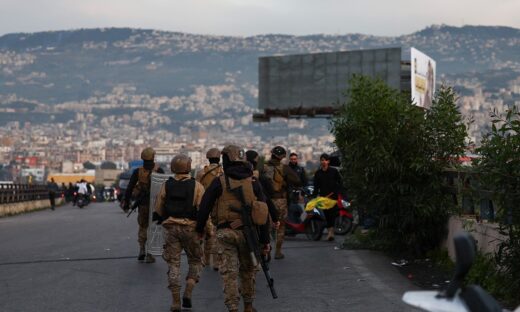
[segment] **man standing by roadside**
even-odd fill
[[[153,219],[161,223],[165,231],[165,246],[163,256],[168,265],[168,281],[172,296],[171,312],[181,312],[181,299],[180,295],[181,287],[180,276],[181,252],[185,250],[189,266],[185,289],[182,299],[182,308],[192,308],[192,292],[199,278],[199,274],[202,266],[202,247],[195,229],[198,207],[204,192],[204,186],[190,177],[191,165],[191,160],[188,156],[180,154],[174,157],[171,162],[171,171],[175,173],[175,178],[169,178],[162,186],[158,194]]]
[[[292,152],[289,157],[289,167],[297,174],[300,179],[301,183],[301,187],[306,187],[308,182],[305,170],[302,166],[299,166],[298,161],[299,161],[297,153]],[[301,196],[301,188],[290,185],[289,195],[289,199],[290,203],[288,204],[295,203],[299,203]]]
[[[150,187],[151,189],[151,176],[153,172],[164,173],[164,171],[154,162],[155,152],[150,146],[141,152],[141,158],[143,161],[143,166],[136,169],[133,172],[127,187],[124,199],[121,203],[122,208],[126,213],[130,207],[130,198],[133,197],[138,201],[138,222],[139,226],[138,235],[139,250],[138,261],[142,262],[151,263],[155,262],[154,257],[150,254],[145,254],[145,246],[147,238],[147,231],[149,223]]]
[[[49,198],[52,211],[53,210],[55,210],[55,200],[56,194],[58,191],[58,186],[55,182],[54,178],[51,178],[51,179],[47,186],[49,193]]]
[[[270,182],[271,186],[272,194],[269,194],[278,211],[278,216],[280,224],[276,232],[276,240],[275,259],[283,259],[284,255],[281,251],[285,233],[285,222],[287,217],[288,211],[287,199],[288,195],[288,185],[294,186],[296,187],[301,186],[301,182],[297,174],[287,165],[282,164],[281,162],[286,156],[286,150],[280,146],[275,146],[271,152],[271,159],[264,165],[264,169],[262,173],[262,178],[266,178]]]
[[[305,170],[302,166],[299,166],[299,161],[298,154],[292,152],[289,157],[289,167],[294,170],[300,179],[302,186],[307,186],[308,181]]]
[[[314,187],[313,196],[322,196],[337,200],[338,195],[341,191],[342,185],[341,177],[337,169],[330,167],[330,158],[328,154],[324,153],[320,156],[320,169],[317,170],[314,176]],[[338,216],[339,210],[336,205],[334,208],[323,210],[326,218],[328,231],[327,240],[332,241],[334,240],[334,225],[336,217]]]

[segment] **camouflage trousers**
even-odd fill
[[[281,248],[281,246],[284,240],[285,232],[285,222],[287,218],[288,214],[288,210],[287,199],[283,198],[276,198],[272,200],[277,209],[278,214],[280,223],[279,229],[276,232],[276,244],[277,248]]]
[[[250,255],[246,241],[243,234],[240,230],[225,229],[217,229],[217,234],[219,265],[219,269],[224,285],[224,291],[225,303],[229,311],[238,310],[240,299],[240,295],[242,295],[244,303],[252,303],[255,297],[255,277],[258,270],[253,264]]]
[[[167,262],[169,270],[168,271],[168,288],[173,292],[180,292],[181,286],[180,278],[181,274],[180,266],[182,250],[185,250],[187,256],[189,268],[186,280],[191,279],[198,281],[199,276],[202,266],[202,247],[198,239],[198,235],[194,226],[173,224],[164,227],[165,243],[163,255],[163,259]]]
[[[138,239],[139,247],[144,249],[147,239],[147,232],[149,224],[149,205],[140,205],[138,208],[138,214],[137,219],[139,227],[138,234]]]
[[[212,258],[213,263],[212,264],[213,268],[218,268],[217,249],[216,227],[209,221],[206,227],[206,235],[204,243],[204,265],[209,266]]]

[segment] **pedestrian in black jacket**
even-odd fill
[[[313,196],[317,196],[328,197],[332,199],[337,199],[342,187],[341,177],[337,169],[330,167],[330,158],[328,154],[325,153],[320,156],[320,169],[317,170],[314,176],[314,187]],[[332,241],[334,240],[334,223],[340,209],[336,206],[333,208],[324,210],[325,217],[326,217],[328,233],[327,240]]]

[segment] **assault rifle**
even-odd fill
[[[141,203],[145,201],[148,196],[149,198],[149,193],[147,192],[143,192],[140,195],[134,202],[130,208],[130,209],[127,215],[127,218],[136,210]]]
[[[268,264],[269,260],[268,257],[264,256],[260,247],[259,241],[258,230],[251,220],[251,213],[252,209],[250,205],[246,203],[243,192],[242,186],[230,190],[228,183],[228,190],[235,195],[242,205],[242,209],[230,208],[231,210],[240,214],[242,223],[243,224],[242,231],[249,249],[252,262],[254,266],[258,266],[258,259],[260,259],[260,263],[265,276],[273,298],[274,299],[278,298],[274,285],[274,279],[271,277]]]

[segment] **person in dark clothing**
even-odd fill
[[[207,220],[211,213],[213,224],[217,225],[217,239],[219,254],[221,258],[219,271],[223,279],[225,303],[229,311],[237,312],[239,307],[240,295],[243,299],[245,312],[254,312],[253,301],[255,297],[255,277],[257,269],[251,258],[248,246],[242,230],[240,215],[232,210],[232,206],[236,208],[241,206],[241,202],[231,190],[238,187],[242,187],[245,202],[259,201],[265,203],[266,199],[259,182],[253,179],[253,172],[251,166],[246,160],[244,151],[235,145],[228,145],[222,151],[224,174],[218,178],[215,178],[206,190],[202,198],[197,215],[197,221],[196,230],[199,234],[199,239],[202,239]],[[270,250],[269,239],[269,227],[268,222],[264,226],[257,226],[259,243],[263,245],[263,253],[267,254]]]
[[[75,206],[77,202],[78,196],[79,187],[80,181],[77,181],[74,185],[72,195],[73,193],[73,206]]]
[[[66,187],[65,196],[67,202],[68,202],[72,201],[74,194],[74,187],[72,183],[70,181],[67,188]]]
[[[308,181],[304,167],[298,165],[298,155],[294,152],[289,155],[289,166],[299,177],[301,182],[301,187],[294,186],[289,184],[289,205],[300,202],[302,194],[301,188],[302,187],[307,187]]]
[[[295,171],[298,175],[300,179],[302,185],[305,186],[307,185],[308,181],[305,170],[302,166],[299,166],[298,161],[298,155],[294,152],[290,154],[289,159],[289,167]]]
[[[337,169],[330,167],[330,158],[328,154],[324,153],[320,156],[320,169],[317,170],[314,176],[314,187],[313,196],[317,196],[328,197],[332,199],[337,199],[342,187],[341,177]],[[326,217],[328,233],[327,240],[332,241],[334,240],[334,223],[340,209],[336,206],[333,208],[324,210],[325,217]]]
[[[56,194],[59,190],[59,188],[57,184],[55,183],[54,178],[51,178],[51,179],[50,183],[49,181],[47,186],[49,193],[49,198],[52,211],[53,210],[55,209],[55,198]]]

